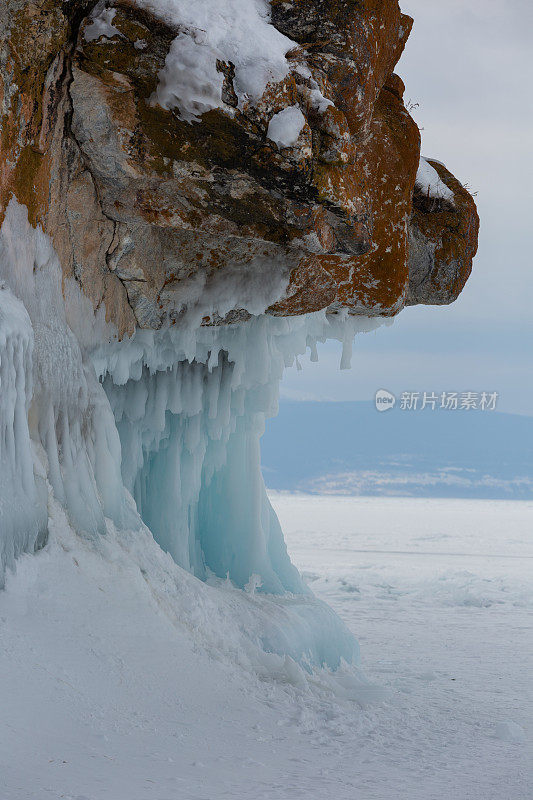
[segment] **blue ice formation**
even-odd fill
[[[138,510],[160,545],[183,567],[204,580],[209,571],[244,588],[253,574],[260,577],[260,591],[267,593],[305,593],[309,591],[288,556],[280,525],[267,497],[260,466],[260,440],[267,417],[277,414],[279,383],[285,367],[319,340],[330,336],[345,337],[348,329],[350,344],[356,329],[376,324],[317,314],[299,318],[281,319],[263,315],[239,324],[192,330],[138,331],[128,342],[95,348],[92,358],[110,402],[121,441],[123,482],[135,499]]]
[[[345,367],[355,332],[375,328],[379,321],[323,313],[284,319],[261,314],[239,324],[208,327],[180,326],[160,331],[139,330],[130,338],[119,342],[101,308],[96,315],[74,281],[65,280],[49,238],[29,224],[26,208],[11,200],[0,235],[0,579],[21,552],[33,552],[46,542],[48,496],[61,502],[75,531],[92,543],[105,536],[110,523],[131,541],[132,532],[149,530],[160,547],[184,570],[204,582],[207,591],[240,590],[243,633],[264,651],[289,657],[301,664],[334,667],[357,660],[357,643],[334,613],[312,595],[288,556],[280,525],[266,493],[260,467],[260,441],[266,418],[277,413],[278,387],[284,368],[319,341],[335,337],[345,342]]]

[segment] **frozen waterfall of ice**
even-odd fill
[[[260,468],[260,441],[266,418],[277,413],[278,388],[284,367],[326,335],[343,336],[347,325],[363,327],[361,322],[330,320],[320,314],[291,320],[262,316],[240,324],[183,331],[173,329],[157,332],[138,331],[130,341],[97,347],[91,355],[112,407],[122,446],[122,474],[125,486],[133,494],[141,516],[163,548],[172,554],[177,563],[204,580],[210,571],[220,577],[228,577],[243,589],[253,574],[259,577],[263,593],[303,593],[308,591],[288,557],[279,524],[267,498]]]
[[[280,525],[267,497],[260,469],[260,440],[266,418],[277,413],[278,385],[284,369],[309,347],[316,358],[316,342],[335,337],[344,342],[343,367],[347,367],[354,333],[376,327],[380,321],[321,313],[295,318],[274,318],[264,314],[234,325],[138,332],[120,343],[100,310],[96,316],[73,281],[63,281],[59,262],[47,235],[29,225],[26,209],[12,199],[0,233],[0,361],[0,466],[1,568],[13,567],[14,558],[22,551],[32,551],[46,543],[48,509],[58,502],[67,514],[72,528],[91,546],[104,549],[111,532],[130,547],[162,548],[188,576],[207,592],[230,592],[240,635],[264,653],[276,653],[308,668],[357,662],[357,643],[332,611],[314,598],[289,560]],[[145,559],[158,564],[154,553]]]

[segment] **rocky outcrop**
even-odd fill
[[[472,196],[448,170],[439,161],[429,161],[443,183],[451,192],[445,197],[432,197],[419,186],[415,184],[412,210],[409,227],[409,285],[406,304],[448,304],[456,299],[462,290],[470,274],[472,262],[477,250],[479,223],[476,207]]]
[[[52,237],[66,278],[74,278],[97,310],[102,304],[121,334],[138,327],[161,328],[193,310],[205,324],[241,319],[267,308],[270,314],[293,315],[317,310],[347,308],[354,314],[394,315],[407,303],[447,303],[456,298],[469,274],[477,240],[477,216],[472,197],[444,167],[431,162],[454,197],[434,198],[415,187],[420,147],[419,131],[403,104],[403,83],[393,72],[413,22],[400,12],[397,0],[301,0],[292,3],[270,0],[271,24],[292,42],[285,75],[268,83],[258,98],[242,100],[233,61],[216,60],[223,101],[192,120],[178,108],[161,102],[158,92],[170,53],[190,31],[154,12],[158,4],[129,0],[95,4],[92,0],[5,0],[0,13],[0,217],[13,193]],[[288,109],[299,123],[289,142],[272,135],[271,120]]]

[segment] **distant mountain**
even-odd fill
[[[267,488],[333,494],[527,499],[533,498],[533,418],[490,411],[432,410],[406,411],[398,407],[379,413],[369,402],[308,402],[282,401],[278,417],[269,421],[262,442],[262,466]]]

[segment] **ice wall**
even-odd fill
[[[49,238],[29,224],[26,209],[12,199],[0,233],[0,531],[1,577],[21,552],[32,552],[46,541],[49,506],[63,506],[73,530],[104,555],[110,531],[127,547],[148,553],[155,541],[204,588],[206,607],[213,603],[213,592],[225,592],[221,607],[234,607],[240,618],[235,627],[253,649],[288,657],[302,664],[338,667],[342,660],[352,662],[357,656],[357,644],[335,614],[311,595],[289,558],[277,518],[268,500],[260,469],[260,440],[266,418],[276,413],[279,382],[284,369],[309,347],[316,358],[316,342],[334,337],[344,341],[343,367],[348,365],[353,334],[376,327],[380,322],[318,312],[304,317],[276,318],[262,314],[240,324],[206,327],[183,326],[159,331],[137,331],[132,338],[119,342],[100,311],[96,316],[74,282],[63,281],[60,265]]]
[[[0,287],[0,586],[2,586],[5,566],[13,567],[15,558],[21,553],[35,550],[45,541],[47,528],[46,491],[42,477],[34,474],[34,460],[28,425],[28,416],[32,394],[32,368],[33,332],[29,317],[22,303],[6,287]]]
[[[120,442],[108,401],[67,320],[60,265],[48,237],[29,224],[25,208],[12,199],[7,210],[0,237],[0,278],[9,289],[2,292],[3,309],[0,344],[2,363],[1,407],[4,434],[0,452],[3,479],[11,473],[10,483],[24,489],[28,509],[38,503],[35,513],[41,537],[46,516],[46,492],[30,493],[35,445],[44,449],[45,473],[55,495],[66,508],[77,530],[91,536],[105,533],[105,516],[120,524],[129,517],[120,472]],[[27,524],[25,513],[10,501],[10,493],[2,489],[2,570],[13,561],[10,554],[30,549],[39,538],[35,531],[37,523]],[[83,302],[73,294],[73,306],[81,323],[83,319]]]

